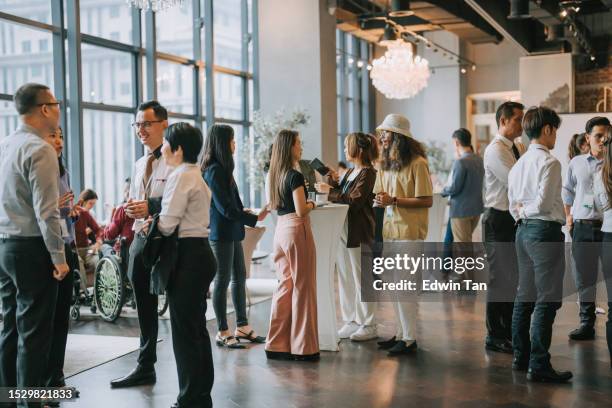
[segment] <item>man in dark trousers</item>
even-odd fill
[[[166,165],[161,155],[164,131],[168,126],[167,110],[155,100],[139,105],[136,121],[133,126],[141,142],[146,147],[146,154],[136,162],[131,179],[129,199],[126,205],[126,214],[135,220],[134,225],[135,237],[130,247],[129,256],[128,275],[134,291],[141,333],[140,338],[140,349],[137,368],[125,376],[111,381],[111,387],[117,388],[156,383],[156,376],[154,366],[156,359],[156,347],[158,331],[157,296],[150,293],[151,270],[144,265],[142,252],[145,244],[145,236],[142,231],[146,217],[159,213],[165,184],[172,169]]]
[[[489,266],[489,285],[487,295],[486,322],[487,332],[485,347],[489,351],[512,353],[511,332],[513,305],[518,279],[518,267],[514,245],[516,229],[514,220],[509,212],[508,195],[508,175],[511,169],[525,151],[524,145],[516,141],[522,134],[523,105],[516,102],[505,102],[498,107],[496,114],[496,120],[498,127],[498,133],[485,150],[484,156],[485,178],[485,211],[482,219],[483,235]]]
[[[57,284],[54,280],[62,280],[70,270],[65,260],[64,245],[60,224],[59,201],[59,169],[57,155],[53,148],[43,139],[44,135],[56,132],[59,126],[60,104],[46,85],[28,83],[19,88],[15,94],[14,101],[21,123],[19,128],[0,142],[0,243],[0,294],[2,302],[4,320],[0,340],[0,387],[44,387],[49,350],[52,337],[55,305],[57,297]],[[28,402],[19,401],[18,406],[28,407]]]

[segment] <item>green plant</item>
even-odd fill
[[[252,187],[259,188],[263,188],[265,181],[265,174],[264,169],[266,164],[269,160],[269,150],[275,137],[281,129],[297,129],[307,125],[310,121],[310,117],[306,110],[297,108],[288,115],[284,109],[279,110],[272,116],[267,116],[259,111],[253,112],[253,119],[251,141],[242,146],[242,157],[246,158],[248,179]]]
[[[430,172],[433,175],[439,180],[445,180],[448,176],[451,168],[451,164],[447,156],[447,151],[444,149],[442,144],[435,141],[429,141],[425,143],[426,145],[426,150]]]

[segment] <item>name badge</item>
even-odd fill
[[[589,193],[584,195],[584,200],[582,206],[585,208],[589,209],[593,209],[594,207],[594,195],[593,193]]]
[[[386,207],[386,216],[390,218],[393,217],[393,206],[391,205]]]

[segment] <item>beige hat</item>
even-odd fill
[[[400,134],[409,137],[413,137],[410,131],[410,121],[404,116],[400,114],[388,114],[385,118],[381,124],[375,129],[378,131],[388,131]]]

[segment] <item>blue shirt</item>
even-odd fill
[[[450,209],[449,216],[452,218],[467,217],[480,215],[484,211],[483,196],[483,184],[485,171],[483,161],[480,157],[470,151],[462,154],[460,158],[454,162],[451,172],[452,176],[450,184],[444,188],[441,194],[450,198]]]
[[[603,161],[597,159],[589,153],[574,157],[570,162],[567,171],[567,176],[563,185],[562,193],[563,203],[572,207],[572,215],[575,220],[585,219],[586,220],[602,220],[602,212],[598,207],[594,205],[594,178],[596,173],[600,171]]]

